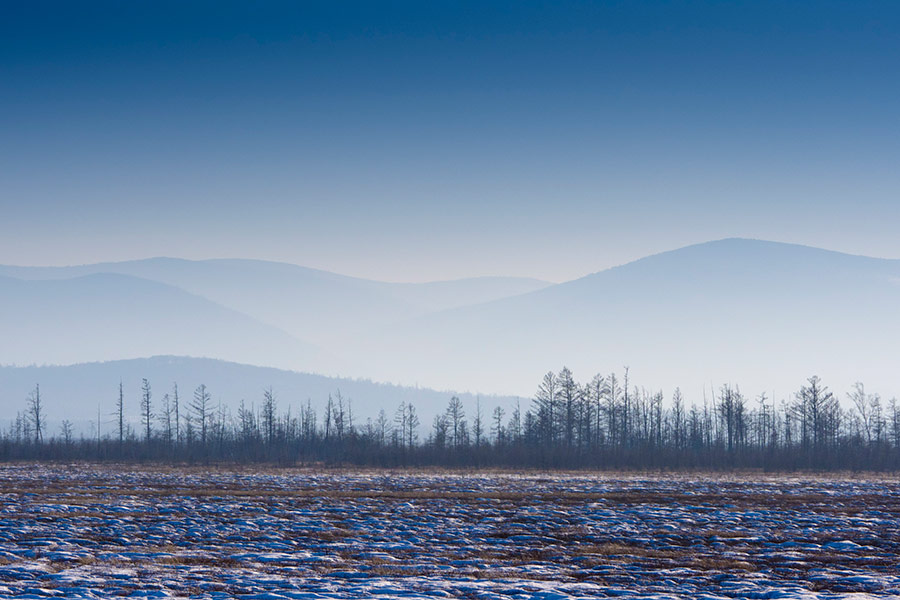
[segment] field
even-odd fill
[[[846,477],[586,475],[357,471],[256,471],[106,467],[13,465],[0,468],[0,597],[106,598],[111,596],[229,598],[532,598],[631,597],[826,598],[900,595],[900,485],[895,479]]]

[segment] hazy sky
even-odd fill
[[[265,258],[388,280],[426,280],[489,274],[526,275],[561,281],[661,250],[715,238],[741,236],[790,241],[876,256],[900,257],[900,3],[894,2],[360,2],[215,2],[4,2],[0,8],[0,262],[8,264],[67,264],[156,256]]]

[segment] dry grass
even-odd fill
[[[687,566],[698,570],[709,571],[726,571],[730,572],[737,571],[754,571],[756,570],[750,562],[738,559],[719,557],[696,557]]]
[[[172,555],[149,561],[143,561],[141,562],[165,565],[192,566],[201,566],[215,568],[237,568],[247,565],[234,558],[226,556],[178,555]]]
[[[575,555],[612,557],[613,556],[620,556],[644,558],[659,559],[675,559],[683,557],[685,554],[670,550],[662,550],[633,545],[629,545],[618,543],[603,543],[605,544],[580,546],[574,549]]]
[[[320,478],[290,482],[249,478],[205,478],[206,469],[146,469],[147,478],[118,478],[114,469],[107,474],[41,479],[7,478],[0,503],[8,509],[3,517],[29,526],[15,541],[48,538],[58,524],[99,545],[102,551],[121,552],[126,544],[116,531],[134,541],[137,552],[162,555],[101,562],[93,556],[47,563],[54,571],[82,567],[98,576],[111,565],[173,578],[197,570],[200,578],[214,578],[213,570],[252,571],[274,577],[326,577],[337,572],[362,572],[394,579],[421,577],[609,582],[618,586],[617,577],[640,573],[641,586],[665,581],[676,567],[692,569],[690,577],[719,582],[723,573],[737,573],[732,579],[760,571],[780,580],[816,578],[817,571],[843,569],[897,572],[900,562],[893,550],[896,530],[889,517],[865,528],[840,527],[818,533],[803,525],[809,515],[817,515],[815,522],[841,522],[840,516],[875,510],[883,515],[900,514],[900,497],[887,494],[829,494],[814,486],[806,493],[786,493],[803,488],[795,481],[769,486],[652,485],[640,482],[632,490],[620,474],[610,487],[536,476],[487,483],[483,492],[457,480],[423,479],[418,489],[408,480],[348,480]],[[802,562],[779,558],[771,544],[790,540],[825,543],[847,539],[880,547],[871,552],[804,551]],[[290,554],[283,559],[237,560],[230,553],[266,551],[273,539]],[[410,536],[431,541],[389,550],[390,555],[366,552],[372,541],[391,542]],[[155,538],[161,545],[143,545],[138,537],[148,523],[163,527],[169,519],[174,526]],[[634,521],[635,535],[605,525],[616,513]],[[186,526],[200,519],[223,525],[200,535]],[[743,510],[773,511],[772,521],[741,516]],[[153,477],[153,473],[198,474],[197,479]],[[103,528],[90,520],[128,521]],[[437,568],[453,561],[467,561],[456,569]],[[278,471],[278,475],[322,472],[305,470]],[[669,509],[677,528],[662,523]],[[597,516],[591,502],[614,515]],[[211,472],[241,474],[240,469]],[[695,510],[699,518],[682,518]],[[63,511],[61,503],[78,507]],[[787,527],[778,529],[781,515]],[[513,536],[532,536],[516,542]]]
[[[263,502],[289,501],[302,502],[306,500],[333,501],[370,499],[387,502],[431,501],[482,502],[501,502],[513,505],[530,505],[547,502],[563,506],[603,503],[613,507],[619,505],[701,505],[709,507],[731,507],[735,510],[755,509],[808,510],[832,514],[854,515],[877,506],[880,511],[900,515],[900,498],[873,494],[852,496],[836,504],[832,495],[814,492],[803,494],[740,492],[686,494],[671,490],[629,490],[594,492],[571,491],[561,487],[552,491],[535,490],[533,486],[538,482],[551,483],[558,480],[534,476],[525,479],[509,478],[510,489],[473,492],[440,488],[386,488],[374,483],[366,483],[364,489],[346,489],[337,484],[327,487],[285,489],[270,483],[247,486],[246,482],[236,485],[211,487],[200,484],[192,486],[153,480],[152,475],[160,472],[186,474],[218,473],[235,475],[260,472],[252,468],[204,469],[196,467],[142,467],[138,475],[145,473],[149,477],[142,487],[116,485],[115,473],[130,472],[130,466],[104,466],[111,473],[106,477],[98,476],[88,469],[75,486],[69,481],[16,480],[4,488],[4,495],[32,504],[41,502],[42,497],[55,496],[69,505],[81,505],[87,507],[80,513],[57,512],[50,517],[67,518],[100,516],[94,505],[106,504],[120,497],[147,498],[230,498]],[[322,474],[318,469],[294,469],[274,472],[280,474]],[[403,470],[402,475],[410,475],[420,472],[431,474],[455,471],[439,470]],[[712,476],[724,482],[739,480],[736,476],[720,475]],[[367,473],[387,475],[392,471],[373,470]],[[762,477],[774,483],[786,480],[775,477]],[[356,473],[367,471],[354,469],[345,472]],[[618,473],[618,481],[627,476]],[[505,472],[497,471],[498,476],[504,476]],[[669,479],[682,477],[667,475]],[[815,478],[805,474],[806,480]]]

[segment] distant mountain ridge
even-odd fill
[[[61,286],[48,297],[60,305],[85,303],[77,289],[66,290],[64,282],[35,281],[110,269],[122,270],[135,291],[119,294],[119,303],[135,309],[115,327],[108,326],[102,311],[85,311],[100,324],[80,330],[91,343],[80,347],[78,336],[68,333],[60,339],[70,353],[50,352],[34,340],[53,339],[51,331],[27,323],[49,319],[62,331],[67,331],[65,315],[80,314],[43,298],[11,304],[14,293],[0,292],[0,308],[8,315],[2,325],[16,343],[5,345],[0,361],[23,363],[21,348],[29,349],[27,362],[77,362],[113,358],[119,345],[124,356],[159,354],[202,355],[247,363],[326,373],[346,373],[381,381],[418,382],[429,387],[530,395],[542,373],[568,364],[582,378],[596,372],[621,372],[627,364],[637,384],[671,391],[676,385],[695,396],[726,382],[744,385],[749,392],[788,395],[809,375],[816,373],[841,393],[858,378],[885,395],[900,395],[900,385],[893,379],[900,338],[900,261],[843,254],[800,245],[732,238],[671,250],[554,286],[531,280],[493,278],[419,284],[390,284],[357,279],[290,265],[238,260],[188,261],[165,259],[65,268],[0,267],[0,274],[33,280],[6,285]],[[123,331],[157,333],[140,321],[160,321],[167,340],[137,348],[123,343]],[[176,291],[192,317],[180,317],[176,302],[161,310],[141,289],[148,285],[166,286],[160,296],[173,300]],[[210,343],[199,348],[188,343],[183,331],[208,331]],[[104,352],[79,352],[101,344]]]
[[[697,394],[715,383],[737,382],[771,394],[773,385],[784,393],[813,372],[832,377],[839,390],[858,378],[882,383],[885,390],[900,394],[897,383],[891,381],[900,345],[900,261],[855,256],[798,245],[742,239],[726,239],[665,252],[527,294],[427,315],[406,323],[363,350],[363,356],[376,345],[382,350],[372,356],[386,358],[373,368],[399,376],[392,368],[418,373],[420,380],[439,385],[455,378],[481,390],[492,381],[507,387],[491,388],[500,391],[518,390],[515,382],[567,364],[581,373],[621,371],[627,364],[640,384],[672,390],[677,384]]]
[[[0,364],[68,364],[82,362],[86,356],[93,360],[109,360],[140,357],[163,353],[172,348],[193,356],[216,356],[238,361],[265,362],[273,365],[304,364],[312,370],[320,369],[324,353],[313,345],[295,338],[281,330],[176,287],[127,275],[100,273],[61,280],[23,280],[0,276],[0,327],[5,343],[0,346]]]
[[[388,283],[361,279],[294,265],[254,260],[218,259],[200,261],[166,258],[66,267],[22,267],[0,266],[0,275],[29,280],[64,279],[91,274],[114,273],[142,278],[177,287],[280,329],[299,339],[326,346],[369,330],[433,311],[524,293],[550,285],[539,280],[522,278],[486,277],[418,284]]]

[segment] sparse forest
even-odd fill
[[[498,406],[486,415],[479,403],[466,407],[455,395],[432,423],[421,423],[415,405],[404,402],[362,422],[354,417],[352,401],[336,390],[318,412],[311,401],[281,408],[274,389],[261,390],[259,404],[241,402],[235,413],[215,400],[211,391],[201,384],[185,399],[176,383],[158,397],[149,380],[143,379],[138,400],[140,422],[130,423],[122,384],[111,395],[112,412],[98,413],[94,435],[74,436],[72,422],[64,420],[57,431],[49,431],[39,384],[29,393],[23,409],[0,435],[0,460],[48,460],[151,461],[201,463],[345,464],[349,465],[646,469],[893,470],[900,468],[900,407],[896,398],[886,401],[857,382],[842,398],[813,375],[790,398],[776,402],[764,395],[746,398],[737,386],[726,385],[689,404],[678,388],[669,396],[634,385],[626,368],[622,374],[596,375],[586,382],[579,382],[568,368],[545,374],[528,405]]]

